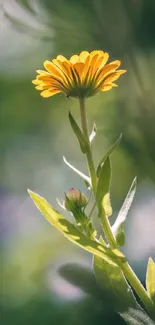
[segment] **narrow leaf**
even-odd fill
[[[62,204],[58,198],[56,198],[58,204],[62,209],[66,210],[64,203],[64,201]]]
[[[112,231],[115,237],[116,237],[117,243],[121,246],[123,246],[125,242],[124,224],[129,210],[133,201],[134,196],[136,191],[136,177],[133,181],[128,193],[123,204],[116,220],[113,226],[112,227]]]
[[[98,181],[96,197],[99,208],[99,210],[102,205],[102,210],[104,210],[105,215],[110,216],[111,216],[112,212],[112,209],[110,201],[110,189],[111,171],[110,161],[109,157],[108,157],[102,166],[100,173],[99,179]]]
[[[91,144],[94,139],[95,138],[97,129],[96,126],[95,122],[94,122],[92,131],[89,137],[89,140]]]
[[[50,223],[58,230],[69,240],[75,244],[79,246],[93,254],[98,256],[101,258],[105,259],[110,263],[115,264],[115,259],[116,261],[119,259],[124,262],[124,257],[122,253],[116,249],[112,251],[109,247],[104,247],[99,243],[88,238],[78,230],[75,226],[62,216],[54,209],[52,207],[44,198],[33,192],[29,190],[28,191],[28,192],[37,207],[48,221]]]
[[[148,261],[147,271],[146,276],[146,285],[148,294],[155,304],[155,264],[152,258],[150,257]]]
[[[137,308],[129,308],[126,312],[120,313],[121,317],[125,320],[128,325],[155,325],[154,321],[146,314],[144,310],[139,307]]]
[[[69,118],[71,126],[79,142],[82,153],[86,153],[87,149],[87,142],[81,130],[75,120],[70,112],[69,113]]]
[[[94,271],[97,283],[109,299],[110,304],[112,309],[118,312],[122,312],[127,310],[130,307],[136,307],[137,305],[134,295],[121,270],[118,265],[110,265],[108,262],[101,259],[97,256],[94,256]]]
[[[117,141],[110,147],[104,156],[101,160],[98,166],[97,171],[97,175],[99,178],[99,173],[100,175],[102,165],[105,161],[113,152],[118,146],[121,140],[122,136],[122,134],[121,134]]]
[[[68,166],[80,176],[90,187],[91,184],[91,179],[83,173],[77,169],[67,161],[65,157],[63,155],[63,159],[66,165]]]

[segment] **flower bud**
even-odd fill
[[[67,210],[72,212],[73,214],[77,209],[81,209],[80,210],[85,207],[87,203],[87,199],[86,199],[85,195],[78,190],[71,188],[65,195],[65,206]]]

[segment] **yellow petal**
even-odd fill
[[[93,68],[93,66],[99,57],[98,54],[96,54],[92,57],[91,58],[90,66]]]
[[[62,91],[55,89],[51,88],[47,90],[44,90],[43,93],[42,91],[40,95],[45,98],[47,98],[61,92]]]
[[[70,62],[74,64],[78,62],[79,58],[79,56],[78,55],[74,55],[70,58]]]
[[[36,85],[35,89],[40,90],[48,89],[48,85],[44,85],[42,84],[37,86]]]
[[[68,61],[63,55],[58,55],[57,58],[57,60],[62,61],[60,62]]]
[[[83,62],[84,63],[85,62],[87,57],[88,57],[89,53],[88,51],[82,51],[79,56],[79,62]]]
[[[43,74],[45,75],[49,75],[51,74],[44,70],[36,70],[37,73],[43,75]]]
[[[63,70],[63,62],[64,62],[66,61],[62,61],[58,59],[59,56],[57,58],[57,59],[53,59],[52,61],[54,65],[55,65],[61,70]]]
[[[61,71],[59,71],[61,70],[57,68],[59,67],[57,67],[51,62],[47,60],[44,62],[44,67],[53,75],[59,78],[61,78],[63,75]]]
[[[55,59],[53,59],[52,62],[59,68],[63,75],[63,80],[66,80],[66,78],[71,76],[70,69],[71,63],[69,61],[65,61],[63,62],[59,60]]]
[[[105,51],[103,58],[99,67],[100,70],[103,66],[104,68],[104,66],[107,62],[109,58],[109,54],[106,52]]]
[[[38,81],[50,81],[52,76],[50,74],[49,76],[39,75],[37,78]]]
[[[115,72],[115,71],[117,67],[115,64],[111,65],[109,64],[105,66],[101,69],[99,71],[96,76],[96,81],[98,78],[98,82],[99,82],[105,78],[107,76],[113,72]]]
[[[116,61],[112,61],[112,62],[108,64],[113,65],[113,64],[117,65],[117,68],[120,66],[121,62],[120,60],[114,60]]]
[[[92,74],[96,74],[95,73],[99,68],[100,70],[102,66],[103,67],[108,59],[108,57],[104,56],[106,57],[100,56],[99,55],[96,61],[93,66],[92,73]]]
[[[126,72],[127,71],[124,72],[124,70],[120,70],[121,73],[118,72],[120,71],[111,74],[105,79],[104,84],[113,82],[113,81],[117,80],[120,76],[120,75]]]
[[[88,81],[89,82],[92,78],[93,80],[95,69],[96,64],[97,66],[97,62],[99,58],[99,56],[100,55],[96,54],[95,55],[91,57],[90,66],[90,71]]]
[[[90,54],[91,58],[92,57],[97,54],[97,55],[104,56],[104,51],[98,50],[93,50]]]
[[[117,72],[121,75],[127,72],[127,70],[125,69],[121,69],[123,70],[117,70]]]
[[[72,64],[71,66],[70,62],[63,62],[63,68],[65,72],[66,73],[68,78],[72,80],[72,76],[71,72]]]
[[[86,59],[84,67],[82,76],[82,80],[84,80],[86,76],[88,71],[91,58],[90,55],[86,58]]]
[[[112,89],[112,85],[110,83],[108,86],[108,84],[104,86],[99,90],[103,91],[107,91],[111,89]]]
[[[112,87],[118,87],[118,85],[114,83],[111,83]]]
[[[34,85],[38,85],[42,82],[37,79],[34,80],[32,80],[32,82]]]
[[[51,79],[51,82],[49,84],[50,88],[51,86],[55,89],[59,89],[63,91],[67,91],[68,89],[68,88],[64,83],[54,79]]]
[[[80,62],[79,62],[75,64],[74,64],[73,68],[78,74],[80,78],[82,75],[82,74],[84,67],[84,63]]]

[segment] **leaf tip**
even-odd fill
[[[36,193],[35,193],[29,189],[27,189],[27,191],[32,200],[34,200],[35,196],[36,198]]]
[[[120,141],[122,139],[123,135],[123,133],[121,133],[118,140]]]
[[[72,113],[71,115],[70,109],[68,113],[69,119],[72,118]]]
[[[133,180],[133,185],[135,185],[136,187],[137,183],[137,176],[135,176],[135,178]]]
[[[28,194],[31,196],[31,193],[34,193],[29,189],[27,189]]]
[[[152,258],[153,257],[149,257],[148,262],[150,264],[155,264]]]

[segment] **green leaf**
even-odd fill
[[[123,299],[124,308],[123,306],[124,311],[120,311],[120,308],[117,301],[116,296],[113,292],[113,290],[109,296],[109,290],[106,289],[106,286],[99,286],[96,281],[91,269],[85,266],[74,263],[70,263],[60,266],[59,270],[59,274],[66,280],[73,285],[79,288],[87,294],[92,295],[95,299],[96,304],[102,300],[103,305],[102,310],[103,312],[106,311],[106,320],[109,313],[111,314],[115,311],[120,314],[120,315],[125,321],[129,325],[155,325],[153,321],[137,303],[134,298],[133,306],[129,308],[128,304],[132,306],[132,291],[131,294],[131,301],[128,295],[128,303],[125,304]],[[129,292],[131,290],[129,286]],[[122,310],[122,304],[121,307]],[[112,301],[111,299],[112,296]]]
[[[118,265],[115,264],[111,265],[106,261],[103,260],[97,256],[94,256],[94,271],[97,283],[103,290],[107,295],[111,304],[112,309],[113,309],[118,312],[122,312],[127,310],[130,307],[136,307],[137,305],[136,301],[131,289]]]
[[[111,171],[110,161],[109,157],[108,157],[102,166],[97,186],[97,190],[96,197],[99,208],[99,210],[102,206],[102,212],[106,214],[104,215],[111,216],[112,212],[112,209],[110,201],[110,189]]]
[[[155,325],[155,324],[151,318],[146,314],[144,310],[139,307],[137,308],[129,308],[126,312],[120,313],[121,317],[125,320],[128,325]]]
[[[118,146],[121,140],[122,136],[122,134],[121,134],[117,141],[112,145],[101,160],[98,166],[97,171],[97,176],[99,177],[101,170],[102,166],[105,161],[113,152]]]
[[[89,137],[90,145],[94,139],[96,135],[97,128],[96,127],[96,123],[94,122],[92,131]]]
[[[87,251],[93,254],[98,256],[102,259],[106,259],[109,263],[115,264],[115,261],[121,260],[122,262],[126,260],[125,259],[122,253],[116,249],[115,250],[111,250],[110,248],[102,246],[101,244],[88,238],[75,227],[75,226],[62,216],[54,209],[52,207],[44,198],[33,192],[29,190],[28,191],[28,192],[37,207],[48,221],[51,224],[58,230],[69,240],[75,244],[81,247]]]
[[[133,181],[128,193],[123,204],[116,220],[113,226],[112,227],[112,231],[115,237],[116,237],[117,243],[121,246],[123,246],[125,242],[124,224],[129,210],[133,201],[134,196],[136,191],[136,177]]]
[[[86,182],[87,186],[91,186],[91,181],[90,177],[87,176],[83,173],[77,169],[67,161],[65,157],[63,155],[63,159],[66,165],[68,166],[74,171]]]
[[[108,316],[114,314],[114,308],[119,310],[119,306],[116,307],[117,300],[116,300],[111,292],[112,298],[112,303],[106,288],[103,285],[102,288],[98,285],[97,285],[95,277],[91,269],[85,266],[74,263],[68,263],[64,265],[61,265],[58,271],[61,276],[67,281],[73,285],[79,288],[84,292],[94,297],[96,305],[102,301],[103,306],[102,307],[102,313],[106,312],[106,320]],[[126,310],[122,312],[117,311],[120,315],[125,321],[129,325],[154,325],[154,323],[145,312],[144,310],[140,308],[135,301],[135,307],[131,307],[125,306]],[[114,305],[113,303],[114,300]],[[124,300],[123,303],[124,305]],[[116,315],[115,318],[116,320]]]
[[[70,123],[75,134],[79,142],[82,153],[84,153],[85,154],[87,150],[87,142],[81,130],[75,120],[70,112],[69,113],[69,117]]]
[[[147,271],[146,276],[146,285],[148,294],[155,304],[155,264],[152,258],[150,257],[148,261]]]

